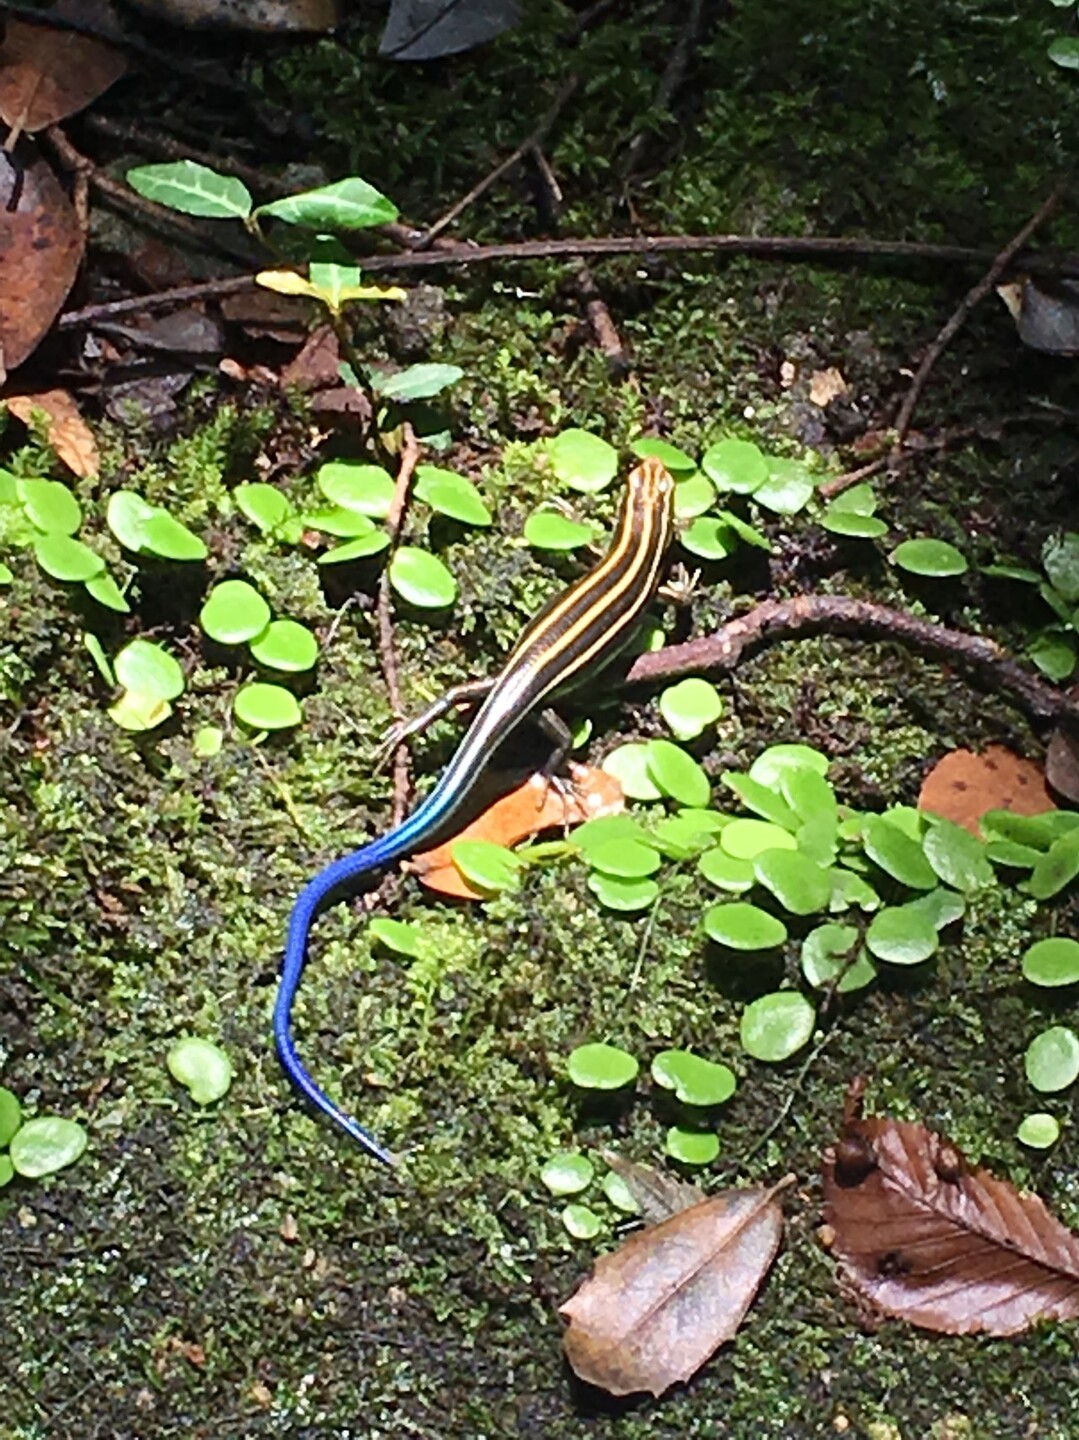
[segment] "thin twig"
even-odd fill
[[[766,642],[814,633],[837,633],[897,641],[919,651],[955,663],[1010,693],[1030,715],[1079,725],[1079,699],[1073,699],[1007,654],[1000,646],[988,638],[954,630],[875,603],[839,596],[804,595],[788,600],[768,600],[709,635],[639,656],[628,670],[627,684],[654,684],[684,675],[733,671],[748,650]]]
[[[944,350],[965,323],[972,310],[990,293],[1018,255],[1054,210],[1059,200],[1059,192],[1054,190],[1031,218],[996,256],[983,276],[966,294],[921,359],[898,413],[893,453],[897,458],[901,452],[918,402],[933,369]]]
[[[400,721],[403,717],[392,617],[392,601],[390,585],[390,567],[388,563],[380,576],[377,607],[378,650],[394,722]],[[386,529],[390,537],[390,552],[395,549],[403,520],[414,470],[419,459],[420,447],[411,425],[406,422],[402,427],[402,444],[395,488],[386,522]],[[395,745],[393,753],[393,799],[392,822],[395,827],[403,820],[407,808],[409,787],[409,765],[407,744],[400,742]]]
[[[699,33],[703,11],[703,0],[690,0],[682,30],[670,54],[653,102],[653,108],[658,111],[668,110],[673,99],[683,81],[694,45]],[[621,169],[621,175],[624,180],[628,180],[638,166],[643,156],[649,132],[641,129],[630,139]]]
[[[554,100],[528,137],[519,144],[513,152],[501,161],[429,227],[415,244],[415,249],[424,250],[481,196],[531,151],[541,146],[562,110],[579,87],[579,78],[573,75],[559,90]]]
[[[760,1152],[785,1121],[802,1086],[809,1072],[827,1046],[838,1032],[833,1029],[818,1038],[805,1061],[793,1079],[788,1089],[784,1100],[771,1123],[746,1152],[740,1157],[737,1168],[742,1169]]]

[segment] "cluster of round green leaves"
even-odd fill
[[[574,1198],[589,1190],[596,1178],[596,1167],[592,1160],[579,1151],[564,1151],[553,1155],[540,1169],[540,1180],[553,1197],[568,1200],[561,1213],[562,1224],[573,1238],[583,1240],[596,1239],[607,1227],[604,1217],[595,1210],[592,1204]],[[605,1170],[599,1182],[602,1195],[620,1218],[639,1214],[639,1207],[624,1181],[613,1170]]]
[[[20,478],[0,468],[0,542],[31,550],[40,568],[52,578],[64,582],[81,584],[92,598],[107,608],[126,614],[129,607],[115,580],[108,574],[104,559],[76,535],[83,522],[82,506],[69,487],[58,481],[39,478]],[[14,575],[6,564],[0,563],[0,583],[10,583]]]
[[[0,1189],[10,1183],[16,1174],[32,1179],[42,1178],[61,1169],[77,1160],[86,1149],[87,1137],[85,1130],[76,1122],[58,1116],[39,1116],[24,1123],[19,1101],[12,1091],[0,1085]]]
[[[1044,544],[1041,557],[1044,573],[1018,566],[999,564],[984,567],[983,573],[993,578],[1014,581],[1034,586],[1054,617],[1052,622],[1040,628],[1031,639],[1026,652],[1035,665],[1057,684],[1073,675],[1079,654],[1079,533],[1068,531],[1050,537]]]
[[[318,644],[315,635],[304,625],[292,619],[274,619],[268,602],[249,582],[239,579],[229,579],[218,584],[210,591],[200,612],[199,623],[205,635],[220,644],[230,646],[246,644],[253,659],[263,668],[282,673],[300,674],[312,670],[318,659]],[[233,702],[234,714],[249,728],[260,731],[283,729],[299,724],[303,717],[300,704],[289,690],[282,685],[260,681],[248,681],[238,690]]]

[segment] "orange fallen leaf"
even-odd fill
[[[1079,1318],[1079,1236],[1065,1228],[1039,1199],[970,1164],[953,1143],[917,1124],[848,1113],[841,1139],[825,1152],[823,1172],[827,1244],[857,1292],[879,1309],[926,1329],[951,1334],[1012,1335],[1043,1319]]]
[[[832,400],[844,395],[849,387],[841,372],[837,368],[832,367],[814,372],[810,377],[809,390],[809,401],[816,406],[824,409]]]
[[[45,415],[47,441],[57,455],[72,472],[82,478],[96,475],[99,467],[99,457],[93,434],[81,416],[73,398],[66,390],[54,389],[48,391],[5,397],[8,411],[28,427],[34,413],[39,412]]]
[[[980,756],[966,749],[958,749],[944,756],[924,779],[918,799],[918,808],[952,820],[980,838],[979,818],[989,810],[1002,809],[1021,815],[1039,814],[1057,808],[1047,788],[1041,767],[1001,746],[990,746]]]
[[[568,1362],[582,1379],[617,1396],[646,1391],[656,1396],[678,1382],[688,1380],[738,1328],[780,1246],[783,1218],[777,1193],[795,1180],[789,1175],[776,1186],[733,1189],[715,1194],[630,1237],[621,1247],[596,1261],[593,1274],[558,1312],[570,1322],[562,1341]]]
[[[0,118],[17,132],[34,133],[84,109],[126,72],[127,64],[124,52],[113,45],[78,30],[49,26],[50,16],[119,35],[119,25],[110,6],[99,0],[59,0],[40,14],[40,23],[28,24],[12,17],[8,20],[0,53]]]
[[[417,874],[425,886],[447,896],[465,899],[487,898],[467,882],[451,861],[451,847],[461,840],[483,840],[506,846],[511,846],[544,830],[569,827],[599,816],[620,813],[624,808],[623,792],[617,780],[602,770],[574,764],[570,769],[573,788],[570,794],[561,793],[542,776],[534,775],[510,793],[502,796],[459,832],[431,850],[418,853],[404,867]]]

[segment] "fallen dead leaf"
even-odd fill
[[[461,840],[485,840],[508,847],[548,829],[567,828],[598,816],[620,813],[624,808],[624,795],[617,780],[602,770],[574,764],[571,768],[572,794],[563,794],[544,777],[535,774],[511,792],[499,798],[459,832],[431,850],[417,853],[403,867],[417,874],[424,886],[450,897],[465,899],[489,898],[468,883],[451,861],[451,847]]]
[[[831,367],[816,371],[810,376],[809,391],[809,399],[812,404],[823,409],[833,400],[845,394],[848,388],[846,380],[837,368]]]
[[[1064,726],[1059,726],[1053,733],[1047,746],[1045,772],[1047,781],[1062,797],[1074,804],[1079,804],[1079,736]]]
[[[337,338],[330,325],[320,325],[311,333],[299,353],[282,371],[280,381],[282,388],[296,387],[302,390],[321,389],[338,386],[340,382],[340,352]]]
[[[604,1150],[601,1154],[604,1161],[623,1181],[633,1197],[645,1222],[649,1224],[656,1224],[704,1200],[707,1196],[699,1187],[679,1179],[668,1171],[660,1170],[625,1159],[615,1152]]]
[[[568,1362],[580,1378],[616,1396],[646,1391],[657,1397],[677,1382],[688,1380],[738,1328],[778,1250],[782,1236],[783,1216],[777,1194],[795,1180],[789,1175],[775,1187],[727,1190],[709,1197],[630,1237],[621,1247],[596,1261],[593,1274],[558,1312],[570,1322],[562,1341]]]
[[[84,238],[73,208],[48,164],[41,158],[31,141],[21,140],[13,154],[0,152],[0,315],[0,382],[4,371],[12,371],[30,355],[50,327],[75,280],[83,254]]]
[[[1040,277],[1036,280],[1028,276],[1018,281],[998,286],[997,293],[1014,319],[1020,340],[1026,346],[1045,353],[1069,356],[1079,353],[1079,284],[1066,278]]]
[[[49,444],[64,464],[75,474],[82,478],[96,476],[99,468],[99,458],[94,436],[80,414],[74,398],[65,390],[56,389],[47,391],[6,397],[5,402],[11,414],[28,427],[35,412],[43,414],[46,421],[46,435]]]
[[[124,52],[103,40],[75,30],[48,25],[49,19],[68,20],[119,36],[120,28],[114,11],[101,0],[57,0],[56,4],[40,12],[40,23],[28,24],[12,17],[8,20],[0,53],[0,118],[17,133],[34,133],[86,108],[126,72],[127,64]]]
[[[1047,788],[1045,775],[1041,767],[1001,746],[989,746],[980,756],[964,748],[947,753],[923,780],[917,808],[952,820],[980,838],[980,817],[991,809],[1004,809],[1020,815],[1039,814],[1057,808]]]
[[[131,0],[137,8],[159,20],[180,26],[225,28],[256,32],[301,31],[322,32],[334,28],[341,16],[337,0]]]
[[[1040,1320],[1079,1318],[1079,1236],[1066,1229],[1036,1196],[1020,1192],[985,1169],[972,1167],[950,1141],[917,1124],[880,1117],[864,1118],[849,1112],[841,1139],[824,1155],[823,1182],[829,1246],[856,1292],[881,1311],[927,1329],[950,1334],[1014,1335]]]

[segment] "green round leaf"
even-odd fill
[[[706,773],[694,758],[679,746],[670,741],[658,739],[647,742],[647,770],[649,777],[662,793],[674,799],[684,806],[707,808],[711,798],[711,786]]]
[[[337,546],[320,556],[318,563],[322,565],[346,562],[367,558],[385,549],[389,544],[389,535],[381,529],[375,529],[368,534],[355,539],[343,545]]]
[[[916,889],[931,890],[937,886],[937,874],[927,858],[921,842],[912,839],[896,825],[878,815],[872,815],[865,818],[862,835],[865,852],[872,861],[888,874],[905,886]]]
[[[780,457],[766,456],[768,472],[766,479],[755,487],[752,493],[755,502],[774,513],[787,516],[795,514],[802,510],[814,494],[814,480],[803,462]]]
[[[944,884],[965,893],[971,893],[994,883],[994,873],[985,853],[985,845],[964,828],[947,819],[934,817],[929,825],[922,842],[926,858]]]
[[[892,561],[907,572],[921,576],[941,578],[958,576],[967,572],[968,563],[964,556],[950,543],[932,539],[911,539],[901,543],[891,554]]]
[[[355,510],[350,510],[338,505],[331,505],[312,511],[306,512],[298,518],[303,529],[311,529],[340,538],[350,539],[364,537],[377,533],[374,522],[367,516]]]
[[[10,1183],[15,1176],[15,1171],[9,1155],[5,1154],[0,1154],[0,1190]]]
[[[714,1132],[695,1130],[675,1125],[668,1130],[665,1141],[665,1151],[673,1159],[687,1166],[704,1166],[712,1163],[718,1158],[720,1151],[720,1140]]]
[[[568,552],[590,543],[595,537],[595,531],[591,525],[571,519],[555,510],[541,508],[531,513],[526,520],[523,531],[524,538],[529,545],[536,549],[558,552]]]
[[[1076,645],[1072,637],[1060,634],[1052,630],[1045,630],[1027,646],[1026,653],[1033,663],[1050,679],[1059,682],[1070,677],[1075,669],[1077,657]]]
[[[455,365],[440,363],[418,363],[392,374],[373,377],[372,388],[383,398],[400,405],[432,398],[460,380],[465,372]]]
[[[17,1097],[10,1089],[0,1086],[0,1149],[6,1148],[22,1123],[21,1116],[21,1108]]]
[[[580,1152],[560,1152],[545,1162],[540,1171],[540,1179],[552,1195],[561,1196],[577,1194],[585,1190],[592,1182],[595,1173],[593,1163]]]
[[[493,894],[506,890],[514,890],[519,886],[521,863],[520,858],[507,847],[483,840],[457,840],[451,846],[451,859],[455,867],[465,879],[477,889]]]
[[[184,691],[184,675],[179,663],[158,644],[138,638],[128,643],[115,657],[114,666],[117,682],[127,689],[168,702],[177,699]]]
[[[546,450],[553,472],[560,481],[579,491],[586,492],[599,492],[606,488],[616,476],[618,465],[617,452],[606,440],[578,428],[572,428],[564,431],[547,442]]]
[[[567,1072],[572,1083],[583,1089],[608,1090],[622,1089],[635,1081],[639,1072],[639,1063],[633,1056],[618,1048],[605,1043],[593,1042],[576,1047],[567,1058]]]
[[[592,845],[588,851],[588,860],[592,867],[606,875],[629,879],[638,879],[652,875],[661,867],[661,859],[655,848],[636,839],[617,836],[602,843]]]
[[[394,553],[389,566],[390,582],[397,593],[410,604],[422,608],[443,608],[453,603],[457,594],[457,585],[453,576],[443,562],[431,553],[412,546],[402,546]]]
[[[27,478],[17,480],[17,494],[31,523],[39,530],[48,534],[74,536],[82,523],[82,512],[78,500],[67,486],[57,481]]]
[[[732,531],[735,537],[752,546],[771,553],[772,546],[767,536],[729,509],[721,509],[717,512],[717,517]]]
[[[1043,1112],[1035,1112],[1024,1117],[1017,1130],[1017,1137],[1020,1142],[1030,1148],[1042,1150],[1051,1148],[1060,1139],[1060,1124],[1053,1115]]]
[[[103,571],[94,575],[84,582],[87,593],[98,603],[119,613],[130,613],[130,606],[113,578]]]
[[[705,912],[703,918],[704,928],[710,939],[727,948],[742,951],[759,951],[773,949],[787,940],[787,930],[782,921],[756,906],[747,902],[735,901],[710,906]]]
[[[630,446],[632,453],[639,458],[657,458],[676,480],[681,475],[692,474],[697,468],[696,461],[686,452],[667,441],[656,438],[642,438],[633,442]]]
[[[1054,987],[1071,985],[1079,982],[1079,942],[1069,937],[1057,936],[1038,940],[1028,948],[1023,957],[1022,970],[1024,978],[1033,984],[1044,987]]]
[[[746,808],[751,810],[766,820],[792,832],[796,830],[800,822],[799,817],[773,788],[761,784],[750,776],[726,770],[720,777],[723,784],[741,799]]]
[[[213,219],[246,219],[251,212],[252,198],[245,185],[238,178],[222,175],[196,161],[186,160],[135,167],[126,172],[127,183],[139,194],[157,203],[189,215]]]
[[[734,438],[728,438],[711,445],[702,458],[701,467],[720,491],[730,491],[743,494],[751,493],[768,478],[768,465],[763,454],[757,445],[751,442]]]
[[[417,957],[422,952],[422,931],[419,926],[398,921],[385,917],[376,917],[370,921],[369,932],[373,940],[379,943],[392,952],[413,957]]]
[[[211,590],[200,612],[199,623],[206,634],[212,639],[223,644],[237,644],[253,640],[264,632],[270,624],[271,612],[269,605],[260,593],[246,581],[233,579],[221,582]]]
[[[677,482],[675,487],[674,508],[675,517],[679,520],[691,520],[705,514],[715,502],[716,494],[714,487],[705,475],[696,473]]]
[[[451,471],[430,465],[418,465],[416,472],[415,495],[437,512],[466,524],[477,526],[490,526],[493,516],[472,481]]]
[[[121,545],[138,554],[143,549],[143,524],[156,512],[156,507],[149,504],[134,492],[121,490],[111,493],[106,508],[106,518],[108,526]]]
[[[25,1122],[11,1139],[9,1152],[12,1165],[15,1171],[26,1178],[37,1179],[53,1173],[75,1162],[85,1151],[88,1141],[87,1133],[79,1123],[64,1118],[53,1116],[42,1116]]]
[[[561,1218],[564,1228],[573,1238],[581,1240],[593,1240],[602,1232],[602,1222],[591,1208],[581,1203],[571,1203],[564,1208],[561,1214]]]
[[[726,1066],[681,1049],[668,1049],[658,1053],[651,1063],[651,1073],[654,1081],[665,1089],[672,1090],[681,1103],[702,1107],[714,1106],[724,1103],[734,1094],[737,1082],[734,1073]]]
[[[82,542],[63,534],[41,534],[34,539],[32,548],[38,563],[45,572],[57,580],[72,582],[86,581],[102,573],[105,568],[105,561]]]
[[[211,759],[221,752],[224,739],[224,732],[219,726],[205,725],[196,730],[192,742],[192,749],[195,756],[201,759]]]
[[[730,527],[723,521],[713,516],[703,515],[693,520],[679,538],[683,548],[703,559],[716,561],[726,559],[736,547],[736,539]]]
[[[748,1005],[740,1020],[740,1037],[743,1047],[754,1059],[774,1063],[788,1059],[804,1046],[812,1036],[816,1017],[813,1005],[800,993],[793,991],[780,991],[765,995]]]
[[[317,639],[309,629],[298,622],[288,619],[273,620],[250,645],[251,654],[258,663],[279,670],[289,672],[304,672],[313,668],[317,661],[319,652]]]
[[[722,715],[722,700],[714,685],[704,679],[688,678],[664,690],[659,697],[660,713],[678,740],[689,740],[699,736]]]
[[[769,822],[754,819],[736,818],[720,833],[720,845],[728,854],[738,859],[752,861],[761,853],[774,849],[797,850],[797,840],[788,830]]]
[[[284,523],[294,513],[287,497],[273,485],[261,482],[247,482],[239,485],[233,492],[233,498],[243,514],[264,533],[268,533]]]
[[[866,987],[876,978],[876,969],[859,942],[859,929],[854,926],[826,923],[811,931],[804,940],[801,952],[801,965],[804,976],[810,985],[817,989],[826,989],[834,985],[838,993],[851,993]],[[858,946],[856,955],[852,958],[852,951]]]
[[[205,543],[188,528],[162,509],[155,508],[141,523],[142,551],[161,558],[179,561],[200,561],[206,558],[208,551]]]
[[[1052,41],[1048,49],[1048,56],[1054,63],[1063,68],[1079,69],[1079,37],[1071,36],[1059,36]]]
[[[198,1037],[189,1036],[179,1040],[169,1049],[166,1059],[167,1066],[174,1079],[187,1089],[195,1103],[202,1106],[214,1103],[226,1094],[232,1082],[232,1067],[228,1055],[215,1044]]]
[[[930,917],[910,906],[884,907],[873,918],[866,933],[866,946],[875,957],[896,965],[914,965],[924,962],[936,952],[939,943],[937,930]]]
[[[640,1206],[624,1180],[613,1171],[607,1171],[600,1182],[603,1193],[611,1205],[626,1214],[640,1214]]]
[[[11,584],[14,580],[14,573],[6,563],[0,561],[0,584]]]
[[[1029,879],[1023,886],[1035,899],[1043,900],[1051,897],[1067,886],[1079,873],[1079,831],[1071,831],[1054,840],[1049,849],[1036,863]]]
[[[1024,1066],[1028,1081],[1033,1088],[1043,1093],[1053,1093],[1068,1088],[1079,1076],[1079,1037],[1070,1027],[1054,1026],[1037,1035],[1028,1045],[1024,1058]]]
[[[611,751],[603,760],[601,767],[605,772],[614,776],[620,783],[627,798],[643,801],[659,800],[663,793],[652,778],[649,767],[649,748],[646,742],[627,742]]]
[[[861,482],[844,490],[831,501],[828,507],[828,511],[851,513],[866,516],[874,515],[878,503],[873,487],[869,483]]]
[[[107,712],[114,723],[131,732],[145,732],[164,722],[172,713],[172,705],[156,695],[126,689],[116,702],[110,706]]]
[[[311,190],[287,196],[258,208],[259,217],[268,215],[283,221],[316,230],[350,231],[393,222],[399,214],[396,205],[374,187],[359,177],[350,177]]]
[[[855,906],[864,911],[873,911],[880,907],[880,898],[872,887],[860,876],[842,868],[837,867],[831,871],[833,890],[830,908],[831,912],[840,912]]]
[[[623,878],[595,871],[588,878],[587,887],[607,909],[630,913],[647,909],[653,904],[660,892],[656,882],[648,878]]]
[[[254,682],[245,685],[236,693],[233,704],[234,713],[245,726],[258,731],[269,731],[293,727],[302,723],[303,713],[300,705],[290,691],[273,684]]]
[[[756,878],[786,910],[795,915],[809,915],[827,908],[831,899],[832,887],[830,874],[801,853],[774,849],[760,854],[753,861]]]
[[[1079,533],[1069,531],[1050,537],[1043,546],[1041,558],[1050,584],[1069,605],[1079,601]]]
[[[829,767],[829,760],[823,753],[807,745],[793,743],[775,745],[767,748],[754,760],[748,772],[751,778],[771,789],[781,790],[783,778],[790,770],[808,769],[824,777]]]
[[[907,903],[906,908],[925,914],[939,932],[965,915],[966,903],[963,895],[943,887],[939,887]]]
[[[701,821],[698,817],[715,813],[689,808],[681,811],[660,821],[651,832],[651,842],[663,854],[673,859],[684,860],[699,854],[712,845],[720,827],[713,827]],[[718,820],[726,817],[713,816]]]
[[[757,881],[752,860],[731,856],[720,845],[708,850],[699,858],[698,867],[703,876],[711,883],[724,890],[736,894],[743,894],[752,889]]]
[[[316,475],[316,482],[323,495],[333,504],[377,520],[383,520],[389,515],[396,485],[392,477],[379,466],[348,461],[334,461],[322,465]]]
[[[880,517],[839,509],[829,506],[821,516],[820,523],[825,530],[842,537],[851,538],[876,539],[886,534],[889,527]]]
[[[585,822],[572,831],[572,842],[579,848],[590,863],[592,852],[613,840],[622,839],[632,840],[645,844],[650,844],[650,836],[640,823],[629,814],[623,813],[605,816],[600,816]]]

